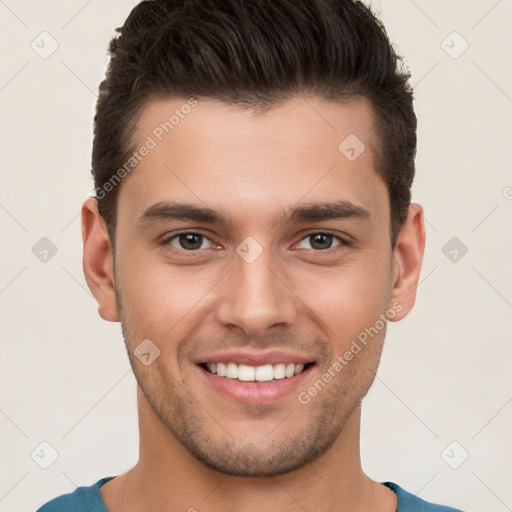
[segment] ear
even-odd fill
[[[425,240],[424,211],[421,205],[412,203],[409,208],[407,218],[398,235],[396,244],[393,253],[392,263],[393,267],[393,285],[391,299],[391,304],[399,304],[402,306],[400,310],[394,308],[397,314],[389,320],[398,321],[405,317],[410,311],[414,305],[416,298],[416,289],[418,284],[424,252]]]
[[[89,288],[99,303],[98,311],[102,319],[113,322],[119,322],[119,317],[116,302],[112,252],[106,224],[98,210],[98,204],[96,198],[89,198],[83,203],[82,210],[83,266],[85,277]]]

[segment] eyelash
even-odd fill
[[[327,249],[319,250],[311,249],[309,250],[316,254],[330,254],[338,248],[341,248],[350,245],[348,241],[343,238],[328,231],[313,231],[303,236],[299,242],[304,240],[311,236],[319,234],[331,236],[339,240],[339,244]],[[187,230],[175,233],[171,236],[165,238],[160,245],[170,245],[170,242],[182,235],[192,234],[200,236],[214,243],[209,237],[197,231]],[[197,255],[201,251],[200,249],[190,250],[179,249],[171,245],[173,251],[180,253],[184,253],[191,256]]]

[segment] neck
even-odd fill
[[[272,477],[242,477],[222,474],[208,467],[188,451],[159,420],[138,388],[140,443],[139,461],[130,471],[117,477],[101,487],[101,492],[109,512],[136,512],[151,509],[166,511],[214,512],[220,510],[228,512],[290,512],[300,510],[322,510],[340,512],[355,512],[367,510],[394,512],[396,508],[396,496],[391,490],[367,477],[361,469],[359,444],[360,436],[360,407],[356,408],[347,421],[341,434],[325,453],[305,466],[289,473]]]

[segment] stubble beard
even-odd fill
[[[244,477],[273,477],[297,470],[325,454],[340,436],[347,421],[357,408],[373,383],[380,356],[379,349],[374,363],[361,361],[362,365],[347,366],[336,378],[340,381],[325,388],[307,405],[300,405],[290,413],[282,411],[282,423],[275,426],[267,436],[255,438],[250,432],[231,432],[224,418],[216,418],[214,413],[196,400],[183,382],[179,382],[160,365],[158,359],[150,366],[144,367],[133,354],[134,340],[130,340],[130,327],[123,310],[121,300],[117,296],[118,310],[120,315],[122,331],[133,372],[146,400],[159,420],[166,428],[190,453],[207,466],[223,474]],[[266,406],[253,406],[248,418],[264,415]],[[301,425],[287,431],[287,427],[298,414],[304,415],[299,421]]]

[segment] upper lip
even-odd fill
[[[209,354],[196,361],[196,364],[213,363],[231,363],[242,364],[250,366],[263,366],[268,364],[291,363],[304,364],[314,362],[313,358],[306,356],[289,352],[276,350],[254,352],[246,351],[235,350]]]

